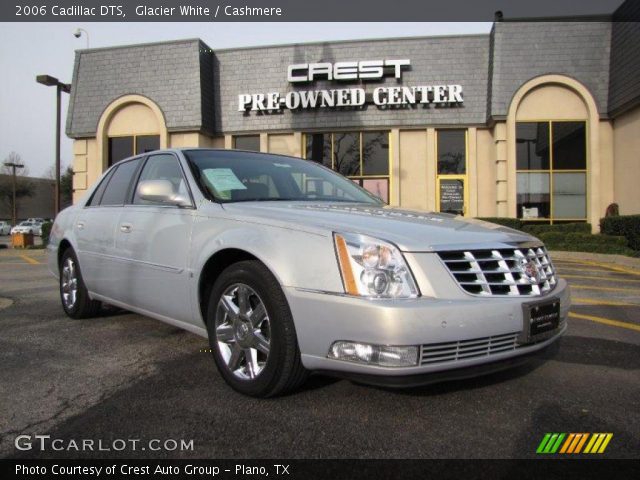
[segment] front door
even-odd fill
[[[125,302],[151,312],[184,322],[192,322],[192,316],[189,299],[189,244],[195,209],[157,204],[142,199],[138,196],[136,187],[132,202],[123,208],[116,231],[116,247],[125,260],[122,265],[120,292]],[[149,157],[142,169],[138,183],[145,180],[167,180],[173,185],[176,193],[186,198],[191,198],[178,158],[172,154],[157,154]]]

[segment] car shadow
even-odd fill
[[[95,317],[96,318],[102,318],[115,317],[129,314],[133,313],[129,311],[112,305],[103,304],[103,306]]]
[[[595,365],[628,370],[635,370],[640,369],[640,345],[607,339],[578,336],[567,336],[562,339],[562,346],[554,356],[554,360],[564,363],[569,363],[587,365]]]

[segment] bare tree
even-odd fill
[[[72,204],[73,196],[73,167],[69,166],[62,169],[60,179],[60,197],[61,210]],[[45,178],[50,179],[55,181],[56,177],[55,170],[55,166],[52,165],[45,173]]]
[[[16,212],[19,207],[19,199],[26,197],[32,197],[35,192],[35,186],[27,177],[29,173],[29,169],[25,166],[19,154],[15,152],[11,152],[4,160],[0,166],[0,199],[0,203],[8,209],[8,212],[13,212],[13,172],[14,168],[5,164],[10,164],[23,165],[24,167],[15,169],[16,179],[15,193],[16,203]]]

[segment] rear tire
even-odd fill
[[[212,287],[207,308],[207,328],[211,350],[217,367],[225,381],[235,390],[246,395],[257,397],[271,397],[284,394],[298,388],[306,379],[308,375],[302,364],[293,319],[284,294],[276,278],[262,263],[256,260],[247,260],[231,265],[220,274]]]
[[[59,268],[59,284],[61,303],[66,314],[73,319],[78,319],[89,318],[97,316],[101,309],[101,302],[97,301],[91,299],[84,283],[77,258],[72,248],[67,248],[63,253]]]

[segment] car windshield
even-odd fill
[[[262,154],[242,151],[206,150],[189,150],[184,152],[201,187],[206,196],[220,202],[267,201],[305,201],[365,203],[379,205],[383,205],[382,201],[350,180],[312,161],[271,154]]]
[[[27,221],[23,222],[19,225],[24,226],[32,226],[32,223],[30,222],[25,222]]]

